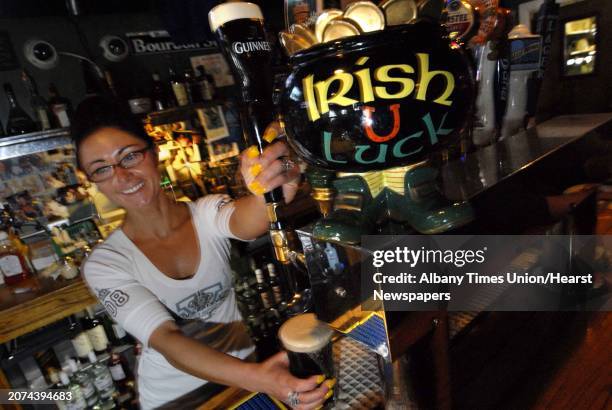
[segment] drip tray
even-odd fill
[[[336,401],[335,409],[347,409],[364,410],[382,407],[383,401],[383,393],[376,353],[370,351],[358,342],[346,337],[342,337],[334,343],[334,356],[340,387]]]

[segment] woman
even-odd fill
[[[299,380],[288,372],[286,353],[280,353],[261,363],[244,361],[254,351],[236,304],[229,265],[229,238],[251,240],[264,233],[268,226],[262,191],[281,186],[288,202],[295,196],[299,171],[280,157],[288,154],[287,146],[280,142],[270,145],[261,156],[252,149],[242,156],[241,170],[250,188],[258,193],[234,201],[224,195],[208,195],[193,203],[178,203],[169,199],[160,188],[160,176],[157,169],[157,154],[140,125],[116,107],[95,96],[79,105],[73,130],[79,166],[104,195],[127,211],[124,224],[95,249],[84,265],[84,275],[89,285],[115,320],[142,343],[144,348],[138,368],[140,401],[143,409],[154,408],[193,390],[209,381],[265,393],[304,409],[315,408],[324,401],[332,381],[322,383],[322,376]],[[189,330],[180,329],[172,316],[191,320]]]

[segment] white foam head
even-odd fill
[[[231,2],[219,4],[208,13],[209,24],[212,32],[215,32],[219,27],[228,22],[239,19],[254,19],[263,20],[263,15],[258,5],[246,2]]]
[[[324,323],[317,320],[315,314],[309,313],[295,316],[286,321],[279,329],[279,338],[286,349],[298,353],[309,353],[317,351],[327,344],[330,340],[333,333],[332,329]]]

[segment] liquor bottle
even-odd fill
[[[196,81],[199,86],[201,95],[204,101],[209,101],[213,99],[215,93],[214,84],[214,80],[211,75],[206,72],[204,66],[200,65],[196,67]]]
[[[281,284],[276,274],[276,266],[272,263],[268,263],[266,266],[268,271],[269,281],[268,280],[272,293],[275,306],[279,304],[283,301],[283,292]]]
[[[70,127],[72,115],[72,105],[69,99],[61,96],[55,84],[50,83],[49,88],[49,100],[48,102],[50,110],[53,116],[53,123],[54,127],[61,128]]]
[[[130,407],[130,403],[135,399],[136,395],[134,388],[134,379],[126,363],[124,363],[120,354],[116,353],[112,353],[110,359],[109,368],[113,380],[118,389],[119,393],[117,397],[117,401],[120,407]]]
[[[95,317],[92,307],[87,307],[86,310],[87,314],[82,320],[83,328],[87,334],[95,351],[97,355],[101,354],[107,351],[109,345],[109,341],[103,326],[101,322]]]
[[[24,256],[15,248],[8,235],[5,231],[0,231],[0,270],[7,285],[14,285],[30,277],[30,273],[27,267]]]
[[[169,72],[170,82],[176,101],[178,106],[185,106],[189,104],[189,101],[186,86],[184,82],[175,72],[172,68],[169,68]]]
[[[68,367],[71,372],[71,378],[74,383],[78,384],[81,390],[83,396],[88,407],[96,406],[100,400],[96,389],[93,383],[92,378],[88,371],[80,367],[77,362],[73,359],[68,359]]]
[[[87,409],[87,404],[84,397],[80,387],[78,383],[71,382],[68,376],[64,371],[59,372],[60,382],[64,389],[68,390],[71,394],[70,398],[64,401],[65,409],[74,410],[83,410]]]
[[[128,101],[129,108],[132,113],[133,114],[140,117],[144,117],[148,113],[152,111],[152,102],[150,97],[139,87],[134,86],[127,101]]]
[[[38,89],[35,81],[26,70],[23,70],[21,76],[23,82],[30,95],[30,101],[31,107],[40,130],[46,130],[51,128],[51,116],[49,112],[47,103],[42,96],[38,93]]]
[[[69,329],[70,339],[80,361],[84,364],[88,359],[89,352],[93,353],[94,349],[89,338],[78,321],[73,317],[69,317],[70,326]]]
[[[121,326],[112,320],[108,314],[102,314],[100,319],[105,329],[106,333],[110,338],[110,341],[113,346],[123,346],[129,344],[133,344],[133,339],[125,331]]]
[[[107,366],[97,360],[96,353],[90,352],[88,356],[91,365],[90,372],[92,376],[94,386],[95,386],[98,393],[103,404],[100,406],[103,408],[107,408],[104,403],[113,402],[113,396],[115,395],[116,391],[111,374]]]
[[[241,294],[241,299],[246,307],[248,313],[254,313],[258,312],[261,308],[261,303],[259,299],[256,291],[252,289],[247,278],[243,282],[242,288],[243,290]]]
[[[153,82],[152,93],[151,97],[153,104],[153,108],[158,111],[167,109],[173,106],[171,102],[172,100],[169,96],[168,90],[160,80],[160,75],[156,72],[152,73]]]
[[[263,308],[267,310],[273,306],[273,297],[267,284],[264,277],[262,269],[257,268],[255,271],[256,281],[257,281],[256,286],[256,290],[260,297],[262,302]]]
[[[9,107],[9,113],[7,118],[6,133],[9,135],[15,135],[35,132],[37,128],[35,123],[20,106],[15,96],[12,86],[8,83],[4,83],[4,89],[7,99]]]
[[[203,95],[202,97],[200,86],[197,80],[192,71],[189,69],[184,71],[184,81],[186,88],[189,102],[192,104],[197,103],[203,101]]]

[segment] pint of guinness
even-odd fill
[[[330,327],[316,319],[315,315],[310,313],[295,316],[286,321],[279,329],[278,337],[287,351],[289,359],[289,370],[296,377],[303,378],[323,374],[327,379],[335,377],[334,365],[331,339],[333,331]],[[333,403],[334,395],[325,402],[325,408],[329,408]]]
[[[245,2],[232,2],[218,5],[209,12],[209,22],[218,44],[225,56],[232,70],[235,79],[239,85],[242,95],[241,120],[244,133],[248,143],[257,146],[261,152],[267,143],[263,138],[264,130],[274,119],[274,112],[272,98],[273,89],[272,62],[272,51],[270,43],[266,39],[263,23],[263,15],[260,9],[256,4]],[[267,202],[282,202],[282,190],[279,188],[271,192],[265,194]]]

